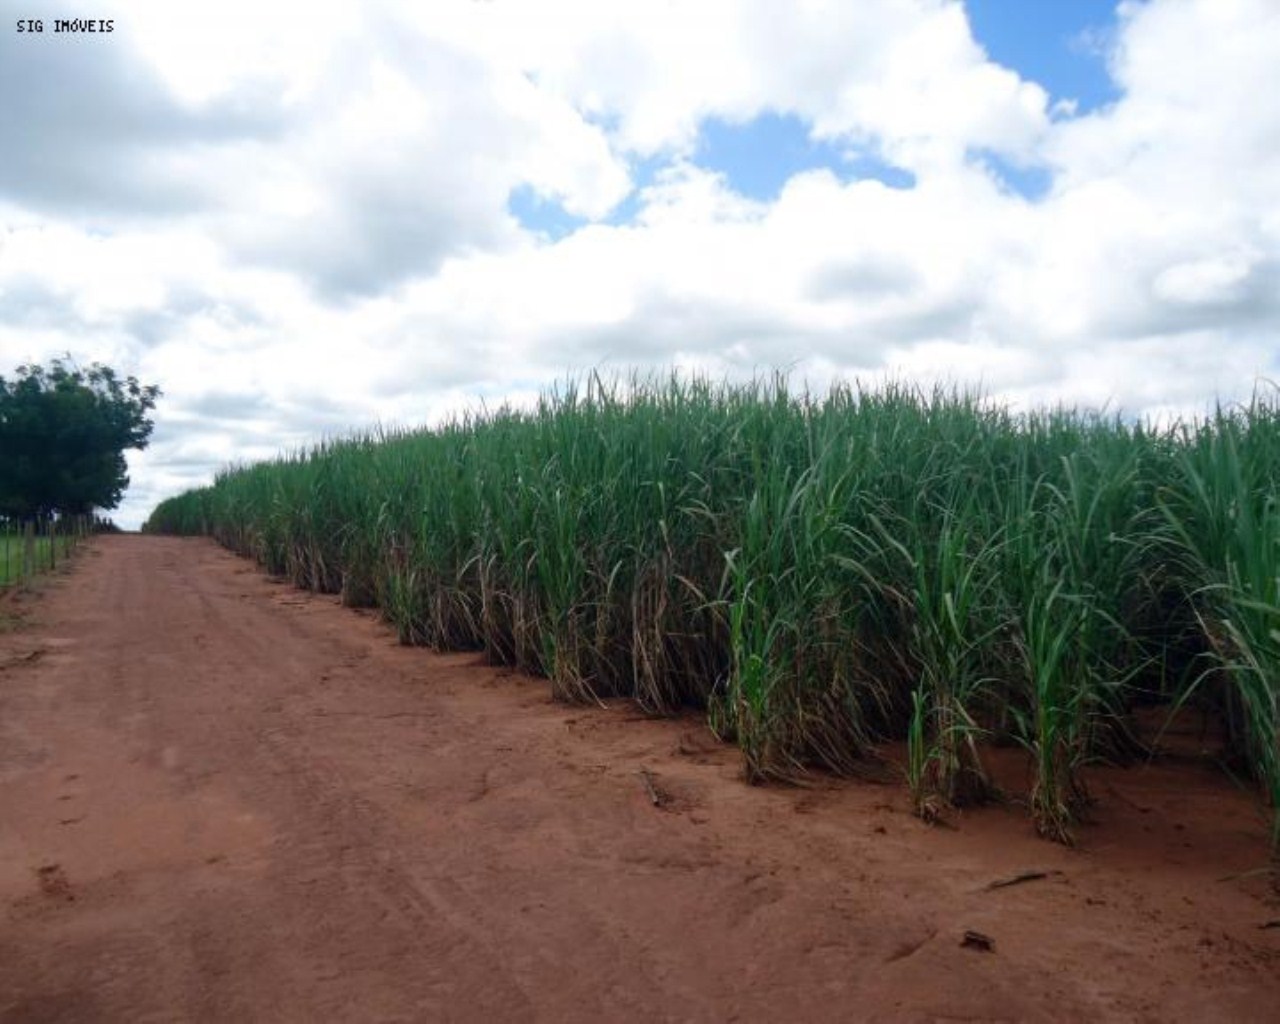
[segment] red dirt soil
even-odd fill
[[[547,684],[484,666],[477,657],[402,648],[376,617],[288,589],[207,541],[125,536],[99,539],[29,605],[24,626],[0,633],[0,1018],[8,1021],[827,1020],[1276,1020],[1280,1012],[1280,904],[1268,870],[1267,819],[1254,800],[1209,767],[1191,763],[1095,773],[1098,814],[1073,851],[1036,839],[1022,810],[998,808],[964,814],[952,829],[929,828],[910,815],[902,787],[817,780],[811,788],[752,788],[741,782],[736,751],[715,743],[698,719],[647,721],[625,704],[592,710],[551,704]],[[1034,870],[1046,876],[991,890],[988,884]]]

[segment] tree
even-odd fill
[[[125,451],[146,449],[154,425],[148,417],[161,393],[157,386],[142,386],[135,377],[121,378],[112,368],[96,363],[83,370],[68,359],[54,359],[47,369],[39,365],[19,366],[13,380],[0,376],[0,516],[19,517],[84,514],[96,509],[108,510],[117,507],[129,482]]]

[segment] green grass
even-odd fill
[[[5,534],[0,533],[0,586],[6,586],[19,580],[22,567],[22,542],[20,537],[16,538]]]
[[[963,391],[837,388],[824,396],[792,393],[781,378],[737,387],[674,376],[566,385],[531,409],[459,418],[436,430],[366,434],[220,474],[212,486],[163,502],[145,527],[154,532],[206,533],[301,585],[380,607],[405,642],[486,652],[490,660],[548,676],[555,695],[573,701],[622,694],[657,714],[685,706],[705,707],[715,732],[739,745],[749,779],[785,779],[815,767],[847,774],[878,771],[877,748],[889,740],[908,740],[908,781],[926,817],[995,795],[982,755],[991,744],[1021,744],[1033,766],[1027,804],[1041,834],[1068,842],[1090,802],[1082,769],[1092,761],[1126,761],[1146,752],[1132,719],[1136,706],[1193,701],[1225,716],[1232,758],[1249,771],[1273,806],[1280,802],[1280,412],[1265,400],[1164,429],[1060,408],[1019,416]]]
[[[0,533],[0,588],[21,581],[24,562],[24,542],[21,534]],[[35,539],[34,562],[35,572],[44,572],[66,555],[69,549],[68,544],[64,538],[58,538],[56,551],[51,550],[51,543],[48,537],[43,536]],[[51,554],[57,556],[51,561]]]

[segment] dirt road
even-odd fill
[[[0,1018],[9,1021],[827,1020],[968,1019],[1275,1019],[1280,995],[1279,906],[1267,875],[1266,822],[1252,801],[1202,766],[1101,772],[1099,820],[1073,852],[1034,839],[1023,813],[1002,808],[964,816],[956,830],[929,829],[910,816],[900,787],[823,783],[810,789],[750,788],[739,780],[735,752],[714,744],[698,720],[645,722],[626,706],[590,710],[550,704],[545,683],[487,669],[474,658],[400,648],[376,619],[288,589],[205,541],[104,537],[31,605],[25,626],[0,634]],[[990,891],[987,884],[1033,870],[1046,876]],[[967,930],[989,936],[993,950],[961,945]]]

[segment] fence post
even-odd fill
[[[35,521],[27,521],[23,527],[23,561],[22,576],[24,583],[30,580],[35,573],[36,567]]]

